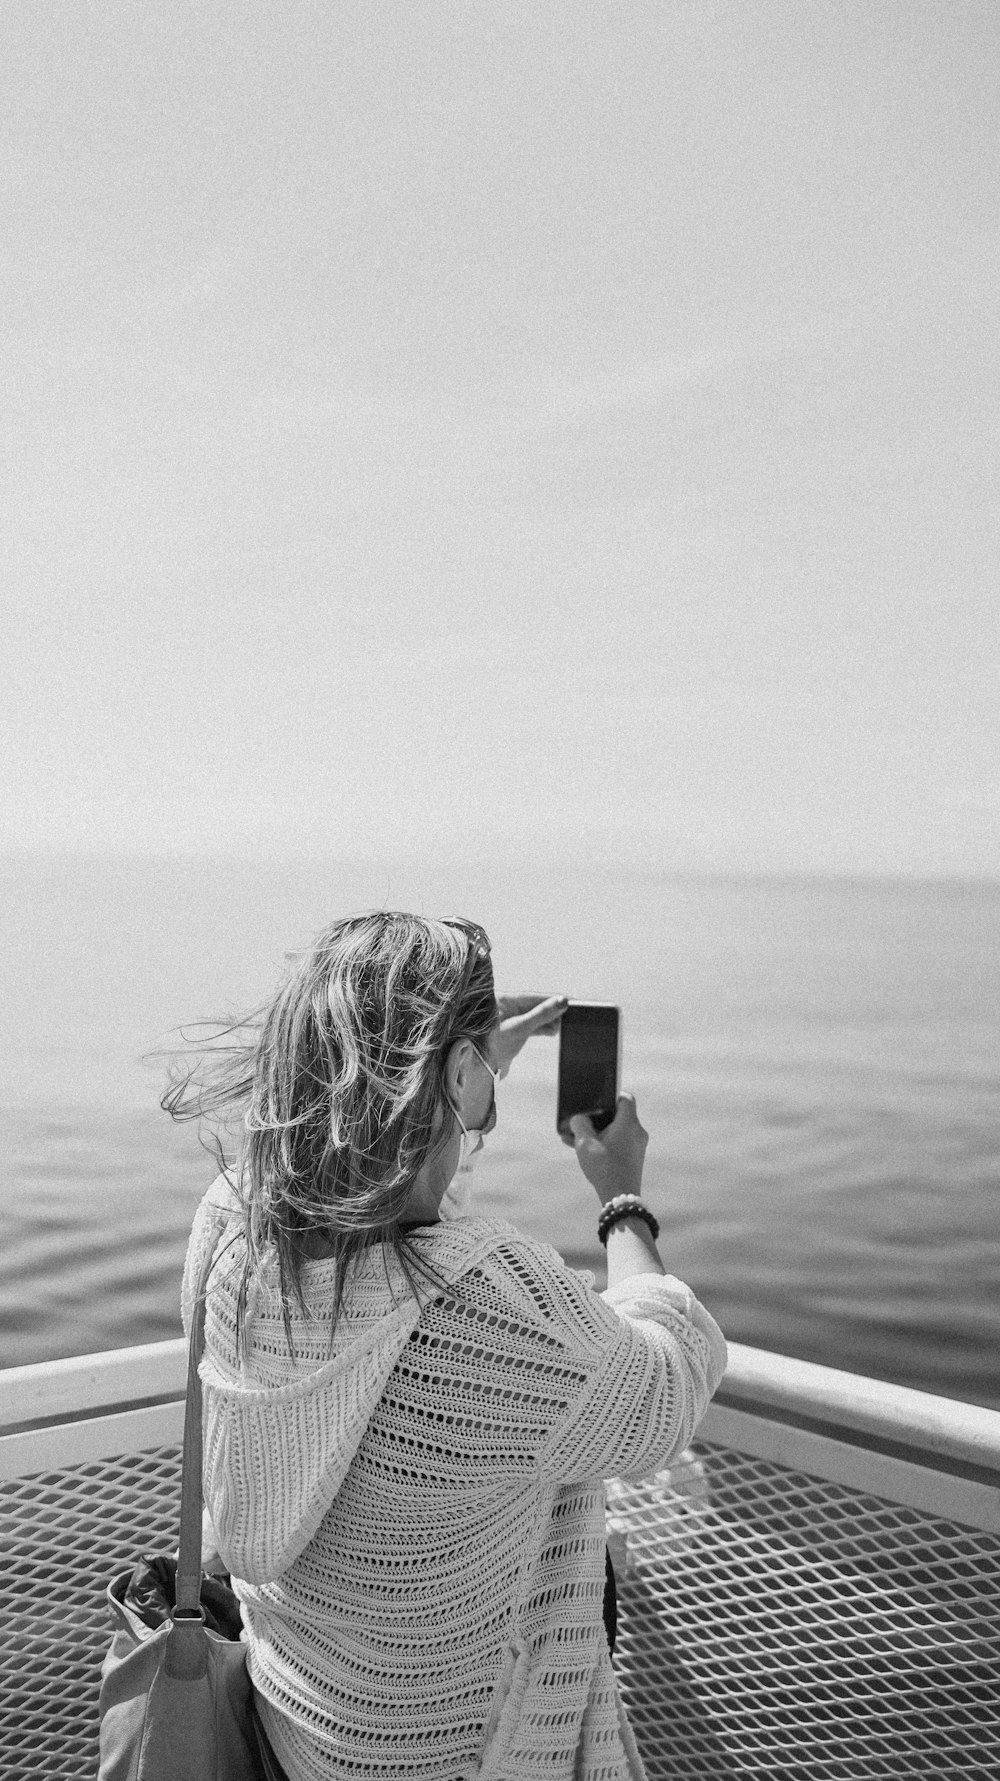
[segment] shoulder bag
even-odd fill
[[[107,1597],[115,1623],[114,1637],[103,1664],[100,1694],[100,1781],[287,1781],[267,1741],[255,1709],[253,1688],[246,1666],[247,1645],[240,1640],[240,1605],[227,1580],[201,1578],[202,1450],[202,1400],[198,1367],[204,1343],[205,1293],[214,1253],[213,1243],[200,1276],[190,1331],[183,1445],[179,1556],[147,1558],[109,1583]]]

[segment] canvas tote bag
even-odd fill
[[[252,1686],[246,1667],[246,1644],[209,1628],[201,1598],[202,1407],[198,1366],[204,1343],[205,1291],[214,1253],[213,1242],[199,1280],[189,1341],[182,1467],[180,1533],[174,1604],[161,1626],[149,1626],[129,1599],[130,1570],[113,1579],[106,1593],[117,1628],[103,1665],[100,1693],[100,1763],[98,1781],[285,1781],[256,1716]],[[233,1621],[238,1624],[238,1603],[232,1595]]]

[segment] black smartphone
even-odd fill
[[[561,1018],[556,1129],[564,1135],[570,1117],[577,1113],[588,1113],[597,1131],[603,1130],[614,1118],[619,1091],[621,1047],[621,1013],[617,1005],[570,1001]]]

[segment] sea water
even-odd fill
[[[423,865],[23,859],[3,863],[3,994],[0,1006],[0,1090],[5,1134],[0,1222],[0,1363],[10,1365],[179,1334],[178,1285],[187,1226],[214,1167],[190,1128],[177,1128],[156,1108],[166,1063],[156,1055],[184,1022],[246,1008],[266,993],[292,951],[336,913],[386,905],[473,916],[492,933],[498,988],[617,1001],[624,1011],[624,1086],[633,1090],[650,1137],[645,1192],[661,1221],[664,1259],[700,1293],[732,1339],[1000,1407],[1000,946],[1000,886],[685,878],[607,867]],[[594,1196],[554,1130],[556,1041],[534,1039],[498,1091],[499,1125],[476,1164],[475,1203],[556,1246],[573,1265],[601,1270]]]

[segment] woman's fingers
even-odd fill
[[[541,997],[532,995],[497,997],[503,1029],[517,1031],[527,1037],[537,1032],[556,1032],[562,1015],[568,1004],[568,998],[564,996]]]
[[[499,1045],[501,1074],[505,1075],[513,1059],[529,1038],[538,1033],[555,1033],[568,1002],[568,998],[560,996],[546,998],[523,996],[498,998],[501,1019]]]
[[[590,1117],[585,1114],[575,1114],[567,1121],[574,1144],[598,1141],[598,1136]]]
[[[619,1096],[614,1120],[598,1134],[587,1114],[574,1114],[567,1123],[571,1131],[578,1161],[584,1174],[604,1200],[620,1192],[640,1192],[644,1157],[648,1136],[638,1119],[634,1095],[626,1094]]]
[[[555,996],[544,999],[522,1017],[528,1024],[528,1034],[542,1033],[549,1034],[558,1032],[561,1018],[568,1004],[568,998],[564,996]]]

